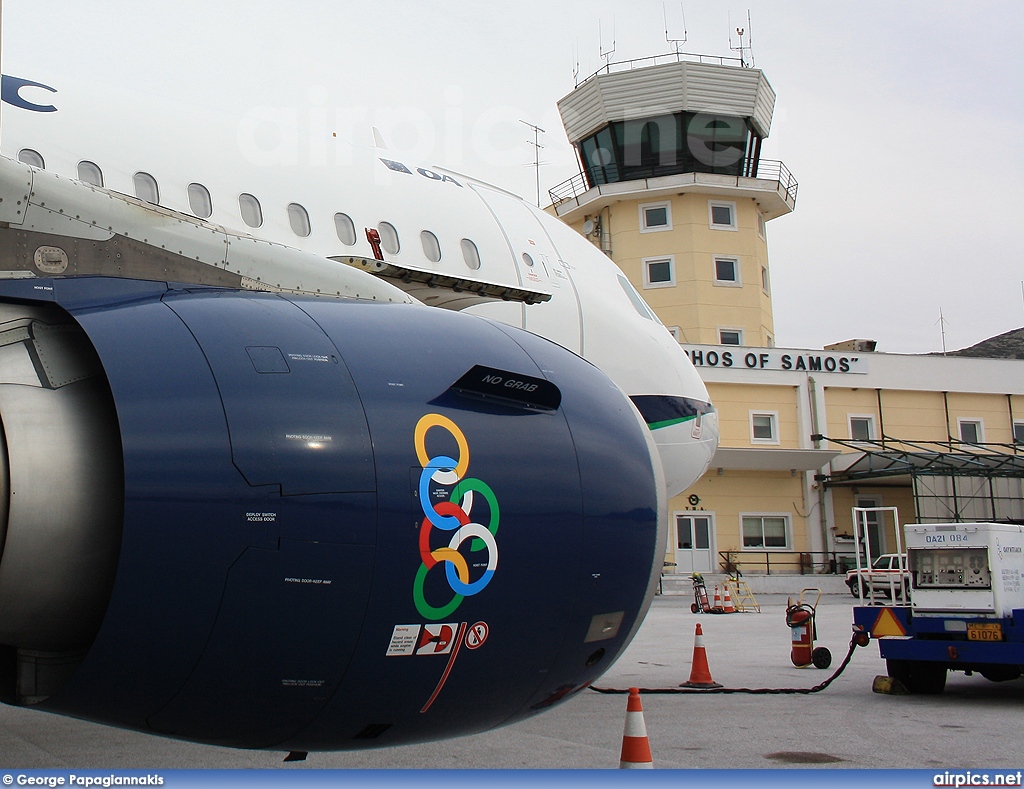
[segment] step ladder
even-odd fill
[[[760,612],[760,607],[755,598],[747,582],[741,579],[728,578],[723,582],[729,589],[733,605],[738,612],[744,612],[751,611]]]

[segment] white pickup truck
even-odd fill
[[[870,568],[856,569],[848,571],[845,581],[854,597],[860,597],[862,592],[864,597],[877,596],[889,596],[893,591],[897,597],[902,597],[910,585],[910,575],[907,569],[907,558],[905,554],[883,554],[874,561]],[[858,580],[860,585],[860,590],[858,590]]]

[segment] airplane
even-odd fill
[[[130,107],[124,126],[60,75],[3,76],[0,154],[0,412],[4,493],[0,493],[0,701],[166,736],[235,747],[305,752],[391,746],[480,732],[537,714],[589,686],[628,646],[650,604],[662,569],[669,499],[700,478],[718,446],[717,415],[691,362],[615,264],[571,228],[508,191],[441,166],[410,161],[381,146],[323,140],[336,154],[332,163],[256,165],[237,142],[204,123],[202,151],[169,144],[162,116]],[[110,131],[132,128],[129,142]]]

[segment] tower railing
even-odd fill
[[[598,75],[614,73],[674,62],[693,62],[731,66],[744,68],[748,67],[741,58],[706,55],[695,53],[674,52],[634,59],[611,62],[581,80],[577,76],[576,88]]]
[[[777,183],[777,188],[785,194],[788,202],[795,205],[799,184],[786,165],[779,160],[761,160],[745,168],[742,176],[729,176],[736,178],[736,186],[744,186],[743,181],[749,179],[773,181]],[[579,199],[591,189],[603,185],[597,184],[591,185],[582,171],[576,175],[550,189],[549,194],[552,204],[556,207],[567,201]],[[629,179],[646,185],[648,178],[637,179]],[[675,173],[680,175],[685,173]]]

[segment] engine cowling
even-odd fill
[[[237,747],[324,750],[389,745],[472,733],[527,717],[590,685],[627,645],[653,595],[664,505],[649,434],[628,399],[594,366],[548,341],[485,319],[428,308],[103,278],[0,283],[0,405],[8,483],[0,525],[0,696],[4,701],[160,734]]]

